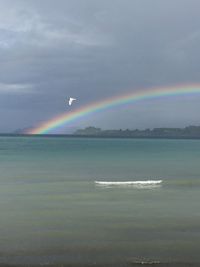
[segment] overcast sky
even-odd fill
[[[24,128],[36,125],[68,110],[65,100],[69,95],[78,98],[72,109],[112,96],[144,88],[149,88],[155,86],[169,86],[179,84],[200,82],[200,0],[48,0],[0,0],[0,132],[12,132],[19,128]],[[72,127],[99,126],[103,128],[147,128],[167,126],[172,127],[176,126],[180,127],[193,124],[200,125],[200,96],[184,96],[146,101],[105,111],[80,120],[66,127],[63,131],[68,131]]]

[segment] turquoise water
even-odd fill
[[[200,262],[200,256],[199,252],[200,240],[200,140],[194,140],[109,139],[69,138],[17,137],[0,137],[0,262],[15,263],[53,263],[90,264],[121,263],[127,264],[144,259],[168,262]],[[159,180],[163,180],[161,187],[148,187],[144,188],[116,186],[107,187],[95,185],[95,180],[113,181]]]

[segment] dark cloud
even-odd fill
[[[4,122],[0,124],[0,131],[10,131],[32,125],[52,117],[66,110],[65,98],[72,95],[78,98],[77,104],[81,105],[111,96],[125,93],[126,91],[155,86],[164,86],[181,83],[199,82],[199,67],[200,55],[199,51],[200,35],[199,27],[200,23],[199,11],[200,5],[199,0],[172,0],[168,1],[152,0],[83,0],[19,0],[15,1],[7,0],[0,0],[0,103],[1,107],[0,120]],[[199,111],[198,98],[176,98],[172,100],[162,100],[151,103],[142,102],[133,106],[120,108],[96,115],[74,124],[82,126],[89,124],[105,127],[125,128],[129,126],[143,128],[147,127],[185,125],[192,123],[198,124],[198,115]]]

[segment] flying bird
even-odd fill
[[[77,98],[72,98],[70,97],[68,102],[69,106],[71,106],[73,101],[77,100],[75,99]]]

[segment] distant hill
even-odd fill
[[[27,127],[25,128],[21,128],[17,129],[11,133],[16,134],[20,134],[18,135],[23,134],[27,132],[32,129],[31,127]]]
[[[117,130],[102,130],[101,128],[97,128],[91,126],[84,129],[75,130],[74,135],[85,136],[109,137],[122,137],[143,138],[200,138],[200,126],[190,126],[183,128],[159,128],[140,130],[136,129],[132,130],[128,129],[124,130],[121,129]]]

